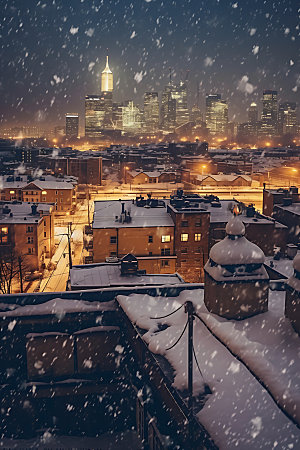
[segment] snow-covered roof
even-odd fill
[[[300,214],[300,202],[298,203],[294,203],[291,205],[287,206],[279,205],[275,205],[276,208],[279,208],[292,213],[295,215],[299,216]]]
[[[35,203],[37,206],[37,210],[38,214],[32,215],[32,209],[31,207],[34,203],[21,202],[16,204],[10,203],[9,202],[4,204],[11,210],[8,214],[0,214],[0,224],[4,225],[5,224],[14,224],[21,223],[26,225],[27,224],[38,222],[43,219],[43,216],[49,214],[53,208],[53,204],[49,203]]]
[[[27,185],[23,187],[23,190],[29,189],[29,185],[34,185],[41,190],[51,189],[56,190],[68,190],[73,189],[73,185],[72,182],[63,181],[59,181],[55,180],[56,181],[44,180],[46,181],[40,180],[35,180],[31,182],[26,184]]]
[[[96,201],[94,204],[94,210],[93,229],[101,228],[99,229],[105,228],[148,227],[175,227],[172,219],[168,213],[165,207],[152,208],[138,207],[129,200],[123,201],[121,202],[117,200],[113,200],[109,201]],[[121,203],[125,203],[125,209],[130,212],[131,222],[122,223],[115,220],[115,216],[120,216],[121,212]]]
[[[121,264],[98,264],[94,264],[79,266],[74,266],[70,271],[70,279],[71,287],[75,287],[78,289],[90,287],[91,288],[99,288],[119,286],[134,286],[155,285],[176,284],[184,282],[177,274],[149,274],[139,275],[135,274],[121,275]]]
[[[284,315],[285,291],[269,291],[269,311],[243,321],[229,320],[210,314],[205,306],[203,299],[203,289],[190,291],[185,290],[177,297],[154,297],[144,294],[134,294],[130,296],[118,296],[118,301],[132,322],[148,332],[142,336],[150,351],[166,358],[174,370],[174,379],[173,386],[184,395],[187,385],[188,361],[187,356],[187,331],[174,348],[166,350],[177,341],[185,325],[187,318],[183,308],[168,318],[162,319],[155,319],[176,310],[188,300],[193,302],[194,307],[206,326],[196,318],[194,322],[194,349],[203,375],[203,379],[194,364],[193,388],[195,397],[203,392],[204,381],[210,387],[212,394],[207,396],[203,407],[197,414],[197,419],[204,426],[220,449],[227,450],[234,448],[249,450],[256,448],[298,448],[300,444],[300,430],[287,415],[300,425],[300,379],[299,338]]]

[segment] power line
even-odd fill
[[[168,314],[164,316],[158,317],[150,317],[150,319],[156,319],[158,320],[166,318],[174,314],[181,309],[184,305],[182,304],[179,308]]]
[[[188,321],[187,321],[184,328],[176,342],[170,347],[165,350],[169,350],[173,348],[178,344],[182,337],[187,327],[188,323]]]

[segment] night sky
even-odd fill
[[[169,66],[173,71],[173,78],[178,81],[189,70],[190,105],[196,101],[196,83],[200,83],[200,105],[203,110],[205,92],[218,92],[229,101],[229,114],[231,119],[242,121],[246,118],[246,108],[253,101],[260,101],[263,89],[278,89],[280,101],[299,101],[300,83],[299,52],[299,2],[295,0],[270,1],[252,0],[229,1],[225,0],[94,0],[1,0],[1,45],[0,116],[2,125],[39,122],[42,127],[61,123],[66,112],[84,112],[84,95],[98,93],[100,89],[100,74],[105,65],[106,48],[109,47],[110,67],[114,75],[114,99],[118,101],[132,99],[138,103],[142,103],[142,94],[148,90],[161,91],[168,80]]]

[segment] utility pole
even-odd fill
[[[20,292],[23,293],[23,280],[22,276],[23,278],[22,267],[22,258],[20,254],[18,257],[19,274],[20,280]]]
[[[90,228],[90,205],[89,201],[90,199],[89,186],[88,188],[88,192],[87,190],[88,198],[88,224]]]
[[[193,407],[193,324],[194,316],[193,318],[194,311],[194,307],[192,301],[187,301],[185,304],[185,311],[188,315],[188,408],[192,413]]]
[[[72,269],[72,261],[71,244],[71,238],[72,232],[71,228],[72,222],[69,222],[68,225],[68,242],[69,258],[69,269]]]

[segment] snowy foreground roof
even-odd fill
[[[168,318],[162,319],[152,319],[174,311],[188,300],[192,301],[197,312],[203,322],[196,318],[194,322],[194,340],[195,352],[204,378],[202,378],[194,362],[194,392],[196,396],[203,392],[204,381],[211,388],[212,394],[207,396],[203,408],[197,412],[197,418],[207,430],[216,444],[221,449],[239,448],[245,450],[257,448],[297,449],[300,445],[300,420],[300,339],[284,316],[285,291],[269,291],[269,311],[242,321],[227,320],[209,313],[203,302],[203,289],[193,291],[184,290],[178,297],[163,298],[140,294],[134,294],[130,296],[118,296],[118,301],[133,323],[147,332],[142,337],[148,345],[149,350],[166,358],[174,369],[174,387],[181,391],[187,388],[187,331],[174,349],[166,350],[179,338],[187,319],[183,308]],[[160,326],[166,324],[167,328]]]
[[[153,285],[176,284],[183,282],[181,278],[178,274],[147,274],[141,275],[135,274],[121,275],[121,264],[99,264],[94,264],[79,266],[74,266],[70,271],[70,277],[71,287],[75,287],[77,289],[91,287],[89,288],[122,286],[134,286]]]

